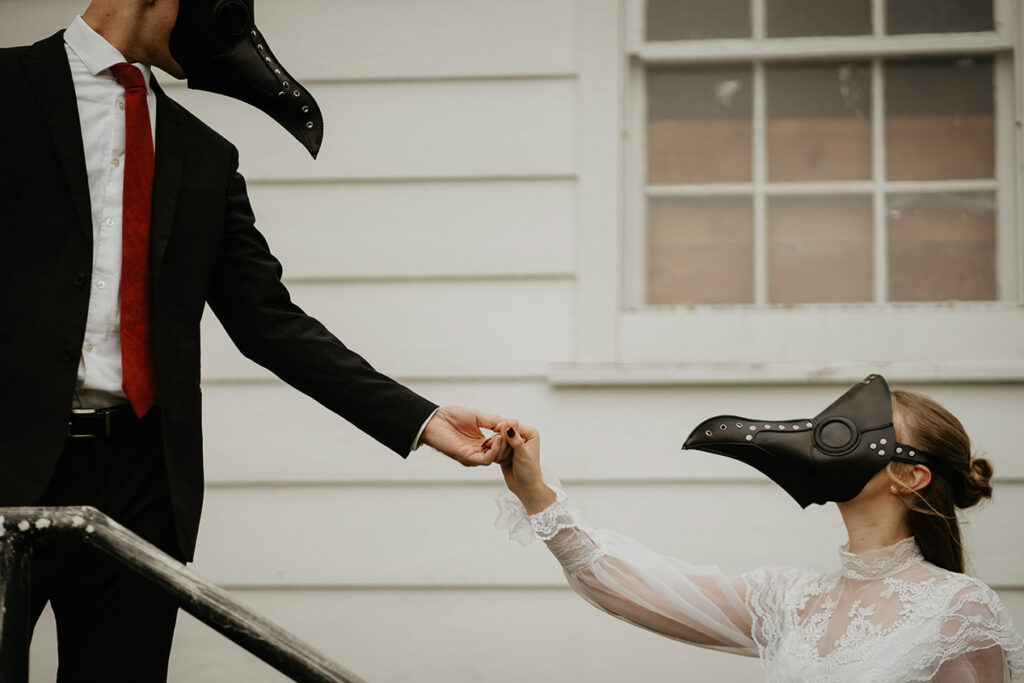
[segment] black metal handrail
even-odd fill
[[[364,683],[361,678],[345,669],[290,633],[245,606],[227,592],[189,570],[186,566],[92,507],[18,507],[0,509],[0,681],[7,683],[27,683],[29,651],[31,636],[29,598],[31,560],[33,548],[40,540],[59,537],[61,541],[83,543],[100,550],[152,582],[175,599],[180,607],[292,679],[304,683]]]

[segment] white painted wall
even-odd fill
[[[440,403],[458,402],[521,418],[543,428],[547,466],[558,472],[591,523],[631,534],[663,552],[738,572],[768,562],[832,569],[844,533],[834,507],[801,511],[782,492],[742,465],[715,456],[678,451],[684,436],[703,417],[724,412],[779,418],[813,414],[845,387],[846,379],[808,385],[751,381],[715,386],[714,381],[630,382],[587,386],[548,381],[551,365],[615,359],[615,349],[627,348],[632,360],[677,364],[688,358],[665,352],[663,333],[685,346],[689,333],[655,315],[618,321],[588,313],[615,305],[616,284],[593,277],[593,262],[614,263],[618,223],[616,144],[601,133],[614,128],[618,114],[592,115],[615,91],[617,0],[305,0],[285,3],[261,1],[257,16],[276,53],[319,99],[328,125],[321,158],[314,162],[274,122],[241,104],[169,84],[170,94],[237,143],[259,223],[282,262],[295,299],[375,364]],[[758,680],[758,662],[684,646],[609,618],[573,596],[544,547],[519,548],[492,526],[501,476],[494,470],[466,470],[425,449],[404,461],[238,355],[211,315],[204,326],[204,383],[208,487],[196,569],[371,681]],[[968,517],[967,538],[976,574],[997,587],[1019,624],[1024,624],[1024,458],[1024,383],[1006,380],[910,384],[940,400],[963,420],[979,448],[997,463],[996,499]],[[282,677],[184,614],[172,658],[173,682],[280,681]],[[0,46],[28,43],[66,26],[85,0],[0,0]],[[52,680],[55,664],[52,622],[45,617],[33,648],[33,681]],[[1007,318],[1001,361],[1024,362],[1018,307]],[[871,359],[825,346],[820,361]],[[958,348],[957,361],[989,361],[970,348]],[[764,322],[774,340],[783,337],[778,318]],[[908,339],[896,357],[919,358]]]

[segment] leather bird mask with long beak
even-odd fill
[[[255,25],[253,0],[179,0],[178,18],[170,36],[170,53],[184,71],[189,88],[221,94],[247,103],[269,115],[297,139],[316,158],[322,142],[324,125],[320,109],[308,91],[291,76],[274,56],[265,38]]]
[[[888,385],[881,375],[870,375],[845,393],[815,417],[786,420],[752,419],[730,415],[717,416],[702,422],[686,439],[683,448],[702,450],[739,460],[759,470],[780,486],[804,508],[813,503],[844,502],[856,497],[871,478],[891,461],[925,465],[935,474],[941,474],[941,460],[916,448],[896,441],[892,412],[892,401]]]

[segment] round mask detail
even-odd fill
[[[840,417],[832,417],[818,424],[815,429],[813,439],[818,449],[829,455],[842,455],[848,453],[856,447],[859,441],[859,433],[856,427],[850,420]]]

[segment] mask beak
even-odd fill
[[[756,469],[780,486],[804,509],[813,503],[827,502],[815,494],[815,488],[803,484],[801,473],[811,465],[809,432],[814,424],[807,420],[765,421],[729,415],[723,415],[711,418],[697,426],[689,435],[683,445],[684,450],[702,450],[740,461]]]
[[[844,502],[857,496],[870,478],[890,461],[896,447],[889,389],[882,376],[873,375],[852,388],[814,418],[791,420],[763,420],[724,415],[704,420],[686,439],[683,448],[707,451],[743,462],[760,471],[785,490],[801,507],[833,501]]]
[[[324,126],[321,110],[309,92],[291,76],[272,52],[266,40],[254,23],[253,0],[179,0],[179,16],[170,40],[171,54],[184,70],[189,88],[221,94],[250,104],[270,116],[301,143],[315,159],[323,141]]]

